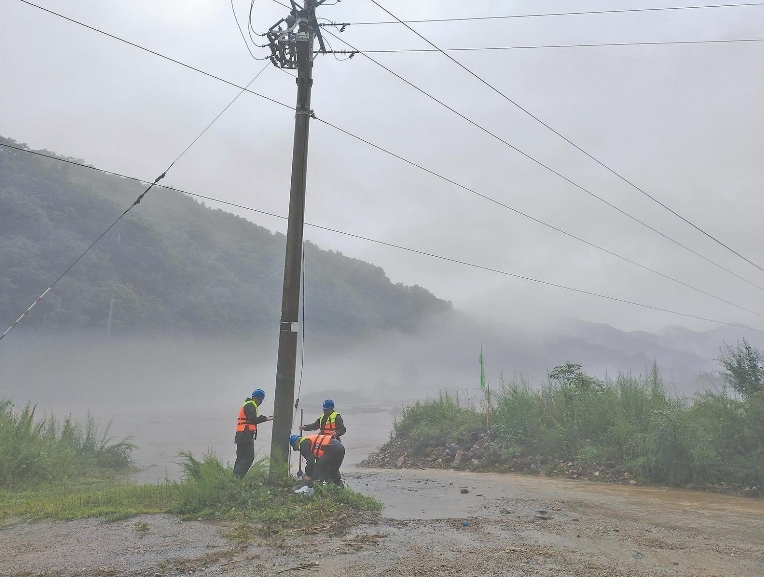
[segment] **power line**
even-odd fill
[[[529,45],[474,47],[461,47],[443,48],[442,51],[451,52],[497,51],[541,49],[578,48],[613,47],[654,46],[685,45],[724,44],[747,43],[755,43],[764,42],[764,38],[749,38],[747,39],[720,39],[689,41],[663,41],[592,43],[566,44]],[[440,53],[442,49],[428,48],[412,49],[378,49],[351,51],[347,53],[380,54],[423,53]]]
[[[234,0],[231,0],[231,8],[234,19],[243,41],[251,57],[255,60],[260,61],[269,60],[269,57],[262,58],[255,56],[251,49],[242,29],[239,22],[236,12],[234,4]],[[259,45],[253,42],[257,47],[263,48],[264,46]],[[249,31],[249,25],[248,27],[248,33]]]
[[[12,323],[0,337],[0,341],[31,311],[33,307],[43,299],[47,294],[103,237],[129,212],[142,201],[146,194],[164,178],[167,173],[206,132],[220,117],[266,69],[268,65],[265,66],[249,83],[246,88],[239,92],[236,96],[201,132],[168,166],[137,198],[134,202],[123,211],[77,258],[44,292],[40,294],[34,302],[20,315],[16,321]],[[24,150],[10,145],[2,145],[17,149]]]
[[[628,304],[639,306],[692,318],[764,332],[753,327],[701,317],[618,298],[549,282],[455,259],[367,237],[333,228],[307,222],[304,225],[322,230],[426,256],[487,271],[494,272],[517,278],[577,292]],[[220,203],[229,206],[284,220],[288,217],[213,197],[195,193],[171,186],[157,184],[157,188],[162,188],[204,200]],[[122,178],[126,178],[140,182],[148,182],[141,179],[84,164],[67,158],[63,158],[8,144],[0,144],[0,148],[5,147],[70,164]],[[760,316],[764,315],[744,308],[729,302],[723,301],[739,308]]]
[[[541,220],[533,217],[499,201],[454,181],[352,133],[314,115],[315,119],[331,127],[340,132],[456,186],[558,232],[618,258],[683,285],[684,283],[578,237]],[[764,292],[764,288],[742,277],[653,228],[618,208],[510,144],[415,85],[367,55],[363,55],[414,88],[500,141],[519,152],[543,167],[596,198],[692,253],[745,282]],[[90,29],[101,33],[201,73],[207,76],[223,82],[292,110],[293,107],[257,93],[216,76],[140,46],[44,8],[45,11]],[[353,48],[348,42],[330,33],[332,37],[340,39],[344,43]],[[39,7],[26,0],[19,0],[35,7]]]
[[[28,0],[17,0],[23,3],[88,29],[136,48],[171,62],[239,89],[243,89],[242,86],[205,71],[135,43],[109,33],[54,11],[33,3]],[[247,89],[244,91],[294,111],[294,107],[264,95]]]
[[[718,244],[763,272],[763,268],[713,236],[681,215],[616,171],[570,140],[548,124],[513,100],[501,91],[477,74],[441,49],[427,38],[402,21],[388,10],[379,4],[378,0],[369,0],[390,16],[398,21],[433,48],[439,51],[450,60],[494,92],[545,127],[624,182],[676,216]]]
[[[642,303],[563,285],[465,261],[364,236],[321,225],[306,222],[305,225],[321,230],[369,242],[452,263],[548,286],[626,304],[700,320],[762,332],[764,330],[741,324],[723,321],[676,311]],[[203,200],[214,202],[233,207],[288,221],[288,217],[236,203],[204,195],[193,193],[171,186],[156,184],[156,187],[180,193]],[[4,147],[62,162],[114,176],[134,180],[145,183],[149,181],[98,168],[71,160],[3,143],[0,148]]]
[[[607,10],[543,13],[508,15],[443,18],[416,19],[381,21],[366,21],[343,23],[347,26],[385,25],[413,23],[433,23],[478,21],[535,18],[592,15],[640,13],[711,9],[724,8],[755,7],[764,5],[761,1],[753,3],[743,3],[665,7],[642,8]]]
[[[364,57],[446,109],[543,168],[596,199],[671,242],[735,277],[759,289],[764,291],[764,288],[750,281],[676,240],[601,197],[540,161],[447,104],[389,68],[367,54],[361,53]],[[478,196],[502,206],[527,218],[533,220],[587,244],[630,262],[632,261],[570,234],[544,222],[519,211],[492,198],[477,192],[425,168],[319,118],[318,120],[346,134],[416,167],[423,170]],[[354,46],[335,34],[325,31],[329,35],[341,41],[355,51]]]

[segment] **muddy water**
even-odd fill
[[[122,415],[136,426],[132,434],[133,442],[140,448],[135,453],[136,466],[141,470],[134,477],[142,482],[154,482],[166,478],[177,479],[180,473],[177,456],[180,451],[190,451],[197,457],[211,451],[224,461],[234,461],[236,447],[233,441],[236,416],[238,412],[238,407],[212,407],[203,412],[187,414],[188,419],[178,420],[176,415],[169,416],[162,411],[142,411],[137,415]],[[366,406],[353,406],[343,407],[338,403],[337,408],[343,416],[348,432],[342,439],[346,449],[345,467],[349,467],[358,463],[388,440],[392,425],[394,408],[388,407]],[[255,444],[257,458],[268,456],[271,442],[271,427],[268,422],[259,426],[258,437]],[[306,408],[305,421],[313,421],[321,412],[319,407],[309,412]],[[300,420],[297,416],[293,430],[297,432]],[[296,468],[296,457],[293,464]]]
[[[134,476],[138,481],[153,482],[166,478],[177,479],[181,470],[177,462],[180,451],[191,451],[197,458],[210,451],[226,462],[235,460],[234,430],[239,407],[254,387],[263,387],[267,395],[260,412],[269,416],[273,410],[273,384],[275,365],[275,342],[253,343],[221,343],[186,340],[160,341],[69,342],[51,337],[49,341],[38,339],[29,342],[17,337],[0,350],[0,399],[8,398],[22,408],[27,402],[37,406],[37,417],[52,413],[60,420],[69,414],[81,423],[89,413],[99,419],[102,431],[111,421],[109,433],[116,441],[128,437],[137,447],[133,456],[140,471]],[[321,412],[320,403],[329,390],[350,431],[345,437],[348,465],[359,462],[388,438],[394,411],[393,404],[364,404],[375,398],[371,391],[358,391],[364,373],[355,366],[347,378],[355,382],[349,393],[343,393],[343,382],[337,378],[337,366],[348,367],[347,363],[326,361],[321,367],[325,374],[317,375],[315,360],[308,368],[301,392],[306,422],[315,420]],[[260,458],[268,455],[271,439],[271,424],[260,425],[256,449]],[[297,432],[299,411],[292,431]]]

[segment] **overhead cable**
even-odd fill
[[[631,14],[635,13],[681,11],[690,10],[754,7],[763,6],[764,2],[754,2],[752,3],[741,3],[683,6],[622,9],[562,12],[503,15],[441,18],[395,20],[383,21],[366,21],[343,23],[348,26],[389,25],[412,23],[436,23],[514,19],[594,15],[617,14]]]
[[[114,35],[92,26],[36,4],[27,0],[17,0],[32,7],[37,8],[48,13],[106,36],[171,62],[239,89],[244,88],[240,85],[208,72],[165,55],[135,43]],[[294,110],[294,107],[248,89],[244,91],[281,106]]]
[[[413,33],[432,47],[440,52],[450,60],[498,95],[532,118],[618,178],[682,220],[710,239],[761,271],[764,272],[764,268],[754,262],[690,221],[613,169],[573,142],[565,136],[515,101],[443,50],[427,38],[386,9],[376,0],[369,0],[390,16],[402,24]]]
[[[379,240],[316,224],[306,222],[305,225],[322,230],[355,238],[362,240],[454,263],[542,284],[619,302],[706,321],[764,332],[754,327],[692,315],[658,307],[562,285],[463,261]],[[0,144],[0,150],[4,147],[74,165],[118,177],[135,180],[139,182],[148,182],[141,179],[87,165],[68,158],[63,158],[28,149],[7,144]],[[185,190],[170,186],[158,184],[157,187],[181,193],[203,200],[216,202],[229,206],[254,212],[264,215],[281,219],[288,220],[288,217],[266,211],[204,195],[189,192]],[[722,301],[760,316],[764,315],[744,308],[727,301]],[[710,294],[703,291],[698,292],[717,298]]]
[[[655,46],[680,45],[724,44],[745,43],[755,43],[764,42],[764,38],[746,38],[744,39],[724,39],[673,41],[618,42],[600,43],[558,44],[536,45],[494,46],[482,47],[455,47],[438,49],[432,48],[388,49],[377,49],[350,51],[351,54],[357,52],[367,54],[387,54],[420,53],[461,52],[488,51],[499,51],[541,49],[579,48],[612,47]]]
[[[316,120],[325,124],[340,132],[456,186],[545,226],[572,238],[657,274],[671,278],[651,269],[582,239],[526,214],[437,173],[352,133],[314,115]],[[527,157],[533,161],[596,198],[618,210],[623,211],[532,157],[523,152],[415,85],[365,54],[364,56],[419,91],[469,122]],[[104,32],[62,15],[68,21],[79,24],[96,31],[199,72],[207,76],[239,88],[243,91],[263,98],[294,111],[293,107],[262,95],[212,74],[195,68],[176,60],[146,49],[141,46]],[[764,287],[750,281],[651,227],[645,223],[624,212],[628,216],[683,248],[741,280],[760,290],[764,291]],[[330,33],[329,34],[353,48],[348,42]],[[27,0],[19,0],[33,6],[38,7]],[[62,16],[46,9],[45,11],[55,15]]]
[[[361,53],[364,57],[446,109],[543,168],[589,195],[671,242],[735,277],[759,289],[764,291],[763,287],[739,275],[671,237],[608,201],[532,156],[447,104],[378,61],[367,54]],[[500,205],[519,214],[556,230],[553,226],[518,211],[494,199],[455,182],[393,153],[366,140],[329,123],[321,118],[316,119],[346,134],[414,166],[439,177],[485,199]],[[569,236],[620,258],[627,259],[570,234],[564,231],[559,231]],[[357,49],[341,37],[334,34],[327,30],[327,34],[341,41],[355,51]]]
[[[630,300],[585,290],[510,272],[448,257],[442,255],[364,236],[321,225],[305,222],[306,226],[349,237],[448,262],[543,285],[566,290],[612,301],[662,312],[714,323],[757,331],[764,332],[764,330],[749,326],[680,312]],[[281,215],[209,196],[189,192],[180,188],[158,184],[155,187],[177,192],[206,201],[216,202],[228,206],[288,221],[288,216]],[[1,143],[0,148],[6,147],[23,152],[74,165],[99,172],[144,183],[149,182],[142,179],[128,176],[81,163],[68,158],[63,158],[28,149]]]
[[[140,203],[149,191],[154,187],[165,177],[167,173],[186,153],[208,130],[237,99],[243,94],[244,90],[242,90],[236,96],[201,132],[169,165],[160,175],[156,177],[142,193],[138,196],[136,200],[121,213],[71,264],[46,290],[39,295],[35,301],[20,315],[16,321],[12,323],[0,337],[0,341],[31,311],[33,307],[43,299],[47,294],[105,235],[131,210]],[[246,88],[247,88],[262,74],[269,65],[268,64],[250,81]],[[8,145],[1,145],[18,149],[20,148]]]

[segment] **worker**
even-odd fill
[[[323,413],[315,422],[300,427],[300,431],[309,431],[318,430],[322,434],[327,434],[331,435],[340,441],[342,436],[347,432],[341,414],[335,411],[335,405],[333,399],[326,399],[323,404]]]
[[[306,436],[295,435],[290,436],[289,443],[293,450],[299,452],[306,460],[304,480],[308,482],[315,481],[323,481],[342,486],[341,476],[339,470],[345,455],[345,448],[337,438],[327,434],[317,434]]]
[[[235,477],[243,479],[254,461],[254,441],[257,437],[257,425],[264,422],[273,420],[273,416],[258,416],[258,408],[266,396],[262,389],[255,389],[251,396],[246,399],[239,412],[235,438],[235,442],[237,446],[235,462],[233,472]]]

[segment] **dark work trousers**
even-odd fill
[[[324,447],[324,453],[317,461],[313,476],[314,480],[332,482],[338,485],[342,484],[339,469],[344,459],[345,453],[345,449],[341,442],[334,439]]]
[[[236,458],[233,470],[234,477],[243,478],[246,474],[254,461],[254,442],[245,442],[241,443],[237,443]]]

